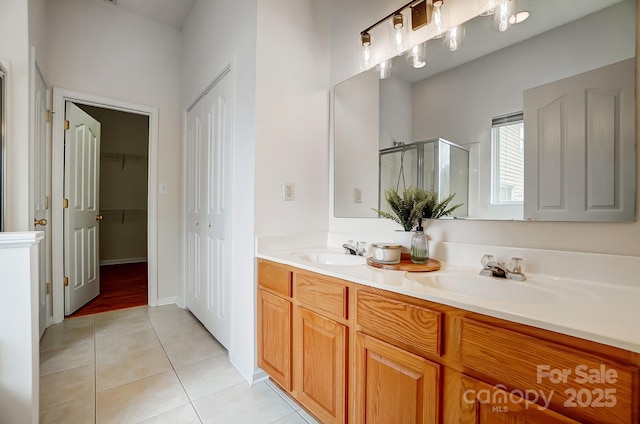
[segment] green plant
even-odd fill
[[[404,190],[401,196],[396,189],[391,189],[385,190],[385,198],[391,210],[392,213],[373,208],[382,217],[393,220],[401,225],[405,231],[411,231],[420,218],[430,218],[435,219],[449,215],[462,204],[447,207],[455,195],[455,193],[451,195],[439,202],[437,194],[433,192],[418,188],[411,187]]]
[[[381,217],[393,220],[401,225],[405,231],[410,231],[416,224],[422,213],[423,209],[428,201],[428,197],[425,191],[417,188],[410,187],[404,190],[401,196],[396,189],[391,189],[385,190],[385,198],[392,212],[392,213],[373,208]]]
[[[450,215],[456,209],[463,205],[462,203],[449,207],[448,206],[451,201],[455,195],[455,193],[451,194],[446,198],[439,202],[438,201],[438,197],[436,193],[427,191],[427,200],[422,210],[422,217],[436,219],[441,217]]]

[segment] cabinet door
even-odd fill
[[[258,366],[270,375],[272,379],[289,392],[291,389],[291,313],[292,307],[291,302],[259,289],[258,298]]]
[[[410,424],[434,423],[438,422],[439,388],[439,365],[413,354],[369,336],[359,333],[356,336],[356,387],[355,398],[356,422],[370,424],[379,423]]]
[[[462,386],[462,392],[460,397],[462,417],[461,422],[466,423],[516,424],[535,423],[556,424],[579,423],[576,421],[523,398],[516,393],[510,393],[500,388],[463,375],[461,375]]]
[[[346,326],[301,307],[296,307],[295,314],[295,326],[294,349],[296,363],[294,389],[297,395],[297,399],[324,423],[344,423],[346,416],[346,381],[347,363],[346,350],[348,334],[348,330]]]

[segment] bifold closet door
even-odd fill
[[[218,81],[204,97],[188,112],[187,123],[187,231],[187,306],[223,346],[228,347],[230,327],[229,318],[230,280],[230,211],[230,186],[232,126],[231,99],[231,79],[228,73]]]

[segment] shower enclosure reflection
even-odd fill
[[[469,179],[469,151],[463,147],[442,138],[428,140],[406,144],[399,142],[393,147],[381,149],[379,153],[379,210],[390,211],[385,201],[385,190],[394,189],[401,191],[409,187],[416,187],[437,193],[439,202],[451,194],[455,194],[450,204],[463,204],[451,214],[455,217],[466,217],[468,213]]]

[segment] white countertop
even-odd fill
[[[515,282],[499,279],[507,284],[528,284],[556,294],[559,300],[548,304],[522,303],[488,300],[443,290],[436,290],[418,282],[406,272],[379,269],[366,265],[327,265],[301,260],[296,253],[326,249],[331,249],[326,246],[291,248],[272,245],[266,248],[257,248],[257,257],[369,286],[511,321],[581,338],[640,353],[640,286],[607,283],[528,273],[526,282]],[[441,270],[432,272],[442,275],[477,276],[480,267],[461,266],[442,260]]]

